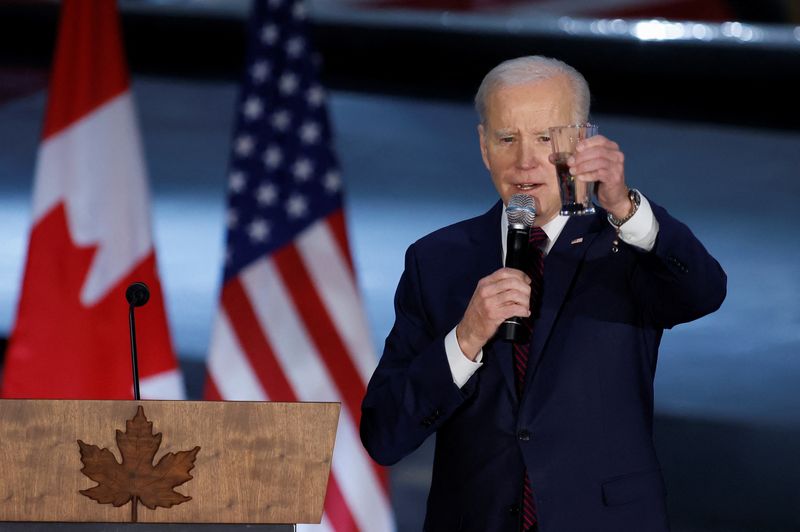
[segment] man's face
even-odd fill
[[[492,180],[505,205],[513,194],[526,193],[535,199],[537,214],[535,225],[539,226],[552,220],[559,212],[561,203],[555,168],[548,158],[551,152],[548,131],[549,127],[571,124],[574,120],[572,91],[565,77],[560,76],[539,82],[498,87],[489,93],[486,103],[485,123],[478,127],[483,160],[491,175]]]

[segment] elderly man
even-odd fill
[[[409,247],[395,299],[396,319],[362,405],[361,438],[370,455],[381,464],[394,464],[436,433],[436,449],[425,524],[425,531],[655,532],[668,530],[663,481],[652,440],[653,382],[662,330],[716,311],[726,295],[726,275],[688,228],[626,183],[623,154],[616,143],[600,135],[581,141],[568,166],[577,180],[596,183],[596,214],[567,217],[559,214],[561,204],[547,128],[587,121],[589,108],[589,89],[582,75],[561,61],[542,57],[525,57],[501,63],[485,77],[476,96],[482,157],[501,199],[487,213],[436,231]],[[502,267],[505,253],[505,208],[512,194],[530,194],[537,209],[530,256],[540,264],[528,272]],[[498,325],[514,315],[530,320],[531,341],[513,345],[498,338]]]

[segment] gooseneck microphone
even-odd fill
[[[142,306],[149,301],[150,293],[149,289],[145,283],[141,282],[134,282],[127,288],[125,296],[129,304],[134,307]]]
[[[125,297],[129,304],[129,323],[131,343],[131,355],[134,390],[134,399],[138,401],[140,397],[139,379],[137,353],[135,325],[134,308],[145,305],[149,301],[150,295],[150,291],[146,284],[142,282],[133,282],[126,290]]]
[[[505,266],[524,271],[528,253],[530,230],[534,223],[536,212],[535,203],[531,196],[524,194],[515,194],[509,200],[506,210],[508,228]],[[527,342],[529,333],[528,328],[524,326],[520,317],[513,317],[505,320],[500,326],[497,332],[501,340],[518,343]]]

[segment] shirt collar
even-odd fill
[[[548,237],[547,242],[543,250],[545,255],[550,251],[568,221],[569,217],[559,214],[552,220],[540,227]],[[503,259],[505,263],[506,248],[507,244],[508,226],[506,214],[506,206],[503,205],[501,220],[501,236]]]

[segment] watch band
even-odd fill
[[[616,218],[609,212],[607,215],[608,221],[613,225],[618,228],[633,217],[638,210],[641,203],[641,197],[639,191],[635,189],[629,189],[628,194],[629,199],[631,202],[632,207],[629,213],[621,219]]]

